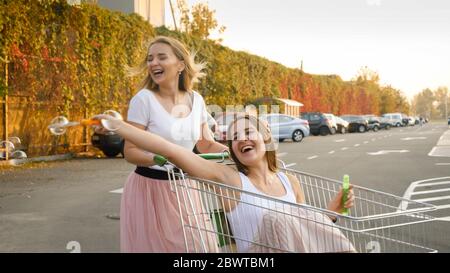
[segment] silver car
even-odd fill
[[[309,136],[310,130],[308,121],[298,118],[287,115],[281,114],[267,114],[265,115],[261,115],[260,119],[268,122],[269,126],[270,126],[273,138],[277,139],[281,142],[285,139],[291,139],[295,142],[299,142],[303,140],[303,138]]]

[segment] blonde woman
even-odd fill
[[[149,45],[147,54],[140,66],[131,70],[133,76],[147,70],[147,75],[142,84],[142,88],[130,101],[127,119],[129,124],[143,131],[147,131],[160,136],[173,145],[191,151],[195,147],[202,153],[223,151],[226,147],[214,141],[209,131],[207,123],[207,114],[204,101],[200,94],[192,90],[192,85],[202,75],[201,71],[202,65],[194,63],[194,58],[183,44],[177,40],[169,37],[158,36]],[[128,162],[137,166],[135,171],[130,174],[124,188],[121,202],[120,219],[120,232],[121,252],[184,252],[185,248],[179,212],[175,194],[170,189],[166,172],[154,164],[153,154],[142,150],[130,141],[126,141],[124,149],[125,158]],[[208,239],[210,250],[214,251],[217,246],[214,236],[209,235]]]

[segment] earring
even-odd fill
[[[183,74],[182,73],[182,71],[179,71],[179,75]]]

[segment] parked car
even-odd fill
[[[363,133],[367,131],[368,129],[368,122],[363,116],[353,115],[345,115],[340,117],[348,122],[349,122],[349,132],[356,132]]]
[[[379,131],[379,130],[381,127],[380,121],[373,115],[363,115],[365,116],[361,116],[366,119],[368,123],[368,130],[371,130],[375,132]]]
[[[335,116],[337,125],[338,127],[338,132],[342,134],[344,134],[348,132],[349,124],[350,123],[341,118]]]
[[[411,116],[406,117],[408,118],[408,125],[411,126],[415,126],[415,118]]]
[[[323,113],[317,112],[306,112],[301,114],[301,118],[308,121],[310,129],[311,134],[315,135],[319,135],[319,134],[323,136],[333,133],[333,129],[332,125],[330,121]]]
[[[381,127],[381,129],[389,130],[390,129],[394,126],[389,119],[382,117],[376,117],[379,119]]]
[[[409,117],[407,115],[403,114],[402,115],[402,126],[406,127],[407,126],[409,125],[410,121],[409,122]]]
[[[377,115],[364,115],[365,118],[367,118],[369,125],[369,130],[371,129],[375,131],[378,131],[378,129],[383,129],[388,130],[393,126],[390,120],[386,118],[375,116]],[[376,126],[380,126],[376,128],[375,129]]]
[[[217,123],[217,128],[215,131],[215,140],[219,142],[226,142],[227,140],[227,131],[229,126],[234,119],[241,113],[235,112],[221,112],[223,113],[216,114],[215,117],[214,117]]]
[[[101,150],[105,156],[110,157],[115,157],[120,153],[123,157],[124,153],[124,139],[119,135],[113,132],[109,132],[105,134],[94,133],[91,137],[91,142],[93,146]]]
[[[291,139],[295,142],[302,142],[303,138],[309,136],[310,132],[310,128],[307,120],[305,120],[287,115],[281,114],[267,114],[265,115],[261,115],[259,119],[267,121],[270,127],[272,133],[272,137],[280,141],[281,142],[286,139]]]
[[[418,116],[413,117],[415,118],[415,125],[420,125],[421,121],[421,118]]]
[[[337,117],[330,113],[324,113],[324,114],[329,121],[330,121],[331,125],[331,134],[335,134],[338,130],[337,122],[336,118]]]
[[[396,127],[400,127],[403,126],[403,118],[401,113],[387,113],[381,116],[385,118],[392,124],[392,125]]]

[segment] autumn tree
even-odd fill
[[[181,30],[190,35],[203,39],[207,39],[213,31],[218,30],[219,33],[223,33],[225,30],[225,26],[219,26],[217,19],[215,17],[215,10],[210,9],[207,3],[198,3],[193,5],[192,8],[189,8],[185,0],[177,0],[177,6],[180,17],[179,22]]]
[[[448,112],[446,114],[446,109],[447,111],[449,110],[445,108],[449,107],[448,102],[449,104],[448,97],[449,93],[447,87],[439,87],[438,89],[434,91],[434,98],[436,106],[437,113],[439,118],[447,118],[446,115],[447,114],[448,116]]]

